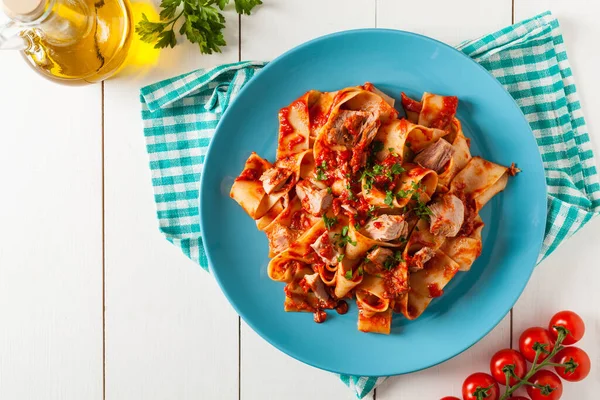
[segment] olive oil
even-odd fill
[[[41,17],[39,23],[21,32],[21,36],[25,39],[24,55],[39,72],[46,76],[66,83],[95,82],[105,79],[117,72],[127,57],[133,34],[131,15],[128,0],[48,0],[45,15]]]

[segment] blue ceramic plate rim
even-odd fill
[[[476,340],[468,345],[456,349],[435,361],[403,369],[399,369],[392,367],[374,373],[368,370],[327,365],[311,360],[311,357],[297,352],[281,344],[265,333],[261,326],[245,316],[224,284],[219,269],[214,267],[210,246],[206,245],[205,250],[210,270],[222,291],[234,309],[254,331],[269,343],[281,351],[298,360],[309,365],[332,372],[341,374],[365,376],[386,376],[399,375],[414,372],[434,366],[446,361],[460,354],[478,342],[497,326],[514,305],[524,290],[532,274],[537,258],[527,261],[527,270],[523,272],[523,279],[518,287],[513,287],[507,303],[507,308],[500,313],[493,323],[480,331]],[[266,65],[258,75],[254,77],[244,86],[225,112],[217,126],[213,139],[220,134],[223,122],[234,114],[236,101],[255,83],[258,77],[267,75],[270,68],[276,66],[278,62],[305,48],[336,37],[357,34],[379,33],[411,37],[430,42],[451,50],[470,63],[474,64],[486,74],[501,90],[506,97],[507,102],[523,120],[533,141],[533,133],[526,119],[518,105],[512,97],[496,79],[484,68],[462,52],[444,43],[429,37],[411,32],[391,29],[368,28],[342,31],[322,36],[299,45],[287,51]],[[201,175],[200,190],[200,228],[204,235],[209,230],[206,216],[210,213],[203,189],[207,180],[208,172]],[[536,236],[532,240],[538,253],[542,246],[545,230],[547,212],[537,214],[535,218],[541,218],[542,222]],[[206,154],[204,166],[208,166],[217,155],[213,154],[214,140],[211,140]],[[541,156],[538,151],[536,156],[541,170],[541,178],[544,179],[543,191],[544,211],[547,192]],[[317,88],[305,88],[308,90]]]

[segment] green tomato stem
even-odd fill
[[[558,330],[558,335],[554,346],[552,350],[543,361],[538,364],[537,362],[542,351],[542,348],[538,348],[534,357],[530,371],[513,386],[508,386],[508,373],[504,373],[507,377],[507,388],[504,394],[499,400],[507,400],[516,390],[524,385],[532,386],[541,389],[543,386],[531,383],[529,380],[535,373],[547,366],[557,366],[564,367],[566,364],[559,364],[551,362],[553,357],[561,350],[565,347],[561,345],[568,332],[565,328]]]

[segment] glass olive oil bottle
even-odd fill
[[[107,78],[117,72],[125,60],[131,41],[133,32],[128,0],[0,0],[6,14],[10,18],[10,22],[0,29],[0,48],[12,48],[21,50],[25,57],[36,70],[47,77],[66,83],[75,83],[96,82]],[[11,29],[21,40],[9,40],[5,32],[10,33]]]

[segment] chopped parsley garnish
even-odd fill
[[[346,186],[347,192],[347,196],[349,200],[356,200],[356,197],[352,191],[351,185],[349,182]]]
[[[345,255],[343,254],[339,254],[337,257],[337,261],[340,262],[342,261]]]
[[[351,239],[348,235],[348,230],[349,230],[348,226],[344,226],[341,231],[341,235],[339,235],[339,240],[337,243],[338,247],[342,247],[349,243],[354,246],[356,246],[357,242]],[[336,236],[338,236],[337,233]]]
[[[394,259],[399,262],[401,262],[406,261],[403,258],[402,252],[400,251],[396,251],[394,254]]]
[[[324,161],[320,164],[322,165],[317,166],[316,171],[316,179],[319,181],[327,180],[328,178],[326,174],[326,170],[328,166],[326,161]]]
[[[394,152],[394,148],[390,147],[389,146],[388,150],[391,154],[392,153]]]
[[[387,257],[383,264],[383,267],[388,271],[392,269],[397,263],[394,257]]]
[[[352,280],[353,276],[353,274],[352,270],[348,270],[345,275],[345,278],[348,280]]]
[[[430,208],[424,203],[418,199],[415,208],[413,209],[416,216],[421,219],[428,219],[430,215],[432,215],[433,214]]]
[[[323,219],[325,226],[328,230],[332,228],[338,222],[337,217],[327,217],[327,215],[323,215]]]
[[[354,226],[356,230],[360,230],[361,229],[361,225],[357,220],[354,225]]]
[[[364,182],[363,187],[369,191],[371,190],[375,181],[375,177],[380,176],[385,176],[390,182],[394,180],[395,176],[405,171],[405,170],[400,163],[394,163],[389,167],[379,164],[372,165],[372,167],[367,166],[362,172],[360,179]]]
[[[371,218],[376,210],[377,209],[376,206],[372,205],[370,205],[368,210],[367,211],[367,217]]]
[[[394,163],[391,168],[391,172],[393,175],[397,175],[400,174],[406,170],[400,165],[402,164],[398,163]]]
[[[387,205],[391,207],[393,203],[393,193],[391,190],[387,190],[389,191],[386,191],[386,196],[384,200],[384,203]]]
[[[363,274],[364,274],[362,265],[358,267],[357,271],[359,276],[363,276]]]
[[[411,193],[411,191],[400,190],[396,193],[396,197],[399,198],[403,199],[409,197],[409,196]]]
[[[331,187],[327,187],[327,192],[328,194],[332,194],[332,188]]]

